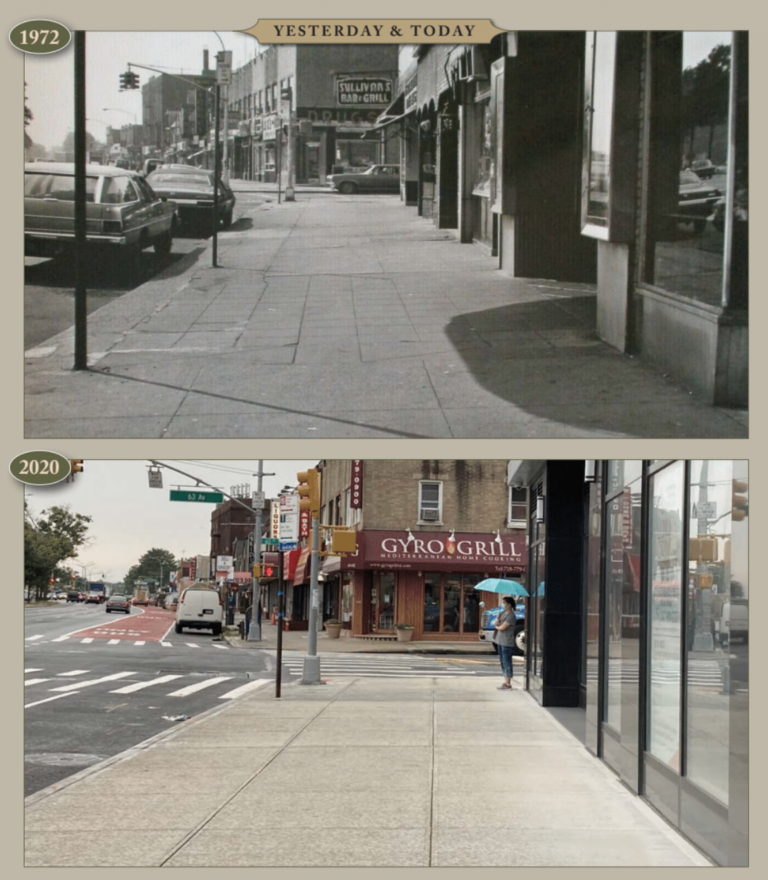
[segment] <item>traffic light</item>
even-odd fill
[[[732,521],[743,521],[748,515],[748,485],[747,481],[733,479],[732,484]]]
[[[299,502],[299,506],[300,510],[309,510],[313,517],[319,515],[320,507],[320,472],[316,469],[310,469],[306,471],[297,473]]]
[[[262,578],[277,578],[277,567],[273,565],[269,564],[264,564],[263,567]]]
[[[133,71],[129,71],[126,75],[126,89],[139,89],[139,75]]]
[[[357,552],[356,539],[356,532],[352,530],[333,529],[331,543],[331,552],[335,554],[338,553],[345,553],[353,554]]]
[[[252,568],[253,577],[257,579],[261,578],[261,571],[262,567],[261,564],[255,564]]]
[[[79,473],[83,472],[83,464],[84,464],[83,460],[70,460],[71,468],[71,473]]]
[[[121,73],[119,78],[120,82],[120,91],[128,90],[129,86],[128,84],[129,80],[129,73]]]

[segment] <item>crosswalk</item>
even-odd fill
[[[722,686],[723,674],[720,664],[714,659],[695,659],[688,662],[687,679],[690,685],[717,687]],[[620,684],[639,684],[639,661],[623,661],[618,658],[611,658],[608,668],[608,682],[610,687]],[[658,664],[651,668],[650,677],[652,685],[678,684],[681,679],[679,663],[672,663],[664,665]],[[597,660],[588,660],[587,677],[588,681],[598,681],[598,669]]]
[[[468,676],[499,676],[499,665],[480,664],[470,667],[464,667],[452,662],[421,660],[397,656],[351,654],[353,655],[323,655],[320,659],[321,676],[326,677],[363,677],[396,678]],[[302,676],[304,660],[302,655],[290,656],[284,654],[282,659],[283,665],[291,676]]]
[[[44,676],[45,669],[40,667],[27,667],[25,671],[25,685],[31,701],[25,704],[25,708],[29,708],[79,693],[88,688],[100,690],[107,694],[129,695],[151,688],[160,688],[163,692],[160,696],[179,699],[210,689],[219,688],[226,683],[235,681],[235,687],[228,687],[217,697],[221,700],[237,699],[269,683],[273,679],[262,678],[249,680],[243,684],[237,684],[235,675],[213,675],[203,677],[191,674],[167,674],[147,678],[144,673],[128,670],[89,678],[91,671],[87,669],[76,669]],[[118,686],[121,681],[130,678],[132,683]],[[185,678],[190,680],[189,684],[178,681]],[[169,692],[167,686],[174,687]],[[185,685],[177,688],[178,683]]]
[[[218,642],[210,641],[204,644],[193,642],[186,642],[163,640],[130,639],[122,638],[109,639],[89,637],[69,636],[59,636],[55,638],[49,638],[41,634],[25,637],[25,644],[37,646],[49,644],[69,642],[78,645],[92,645],[96,647],[101,646],[132,645],[136,647],[159,645],[165,648],[177,648],[181,647],[193,649],[198,649],[202,647],[210,647],[220,650],[230,650],[229,646]]]

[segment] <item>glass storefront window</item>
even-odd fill
[[[374,573],[374,587],[372,593],[374,620],[374,627],[376,631],[394,629],[396,605],[395,599],[396,575],[392,572]]]
[[[585,114],[583,223],[595,237],[608,238],[611,171],[611,149],[617,36],[615,32],[592,32],[587,35],[587,56],[585,68]]]
[[[715,306],[724,302],[725,232],[726,205],[733,177],[729,167],[729,128],[732,39],[730,32],[660,32],[653,35],[652,116],[652,146],[649,173],[648,249],[643,279],[656,287]],[[746,166],[735,186],[746,206]]]
[[[342,584],[342,614],[341,619],[344,623],[351,621],[354,607],[354,584],[348,579]]]
[[[479,632],[480,618],[479,594],[473,586],[482,579],[483,575],[443,575],[435,573],[425,573],[424,578],[424,609],[423,624],[424,632],[457,633],[475,633]]]
[[[649,560],[650,594],[648,722],[647,749],[656,758],[673,769],[680,771],[681,649],[683,584],[683,534],[684,462],[678,461],[653,475],[650,482],[651,503],[649,524],[650,534]]]
[[[730,803],[729,780],[730,764],[733,757],[732,733],[739,718],[746,739],[746,697],[748,685],[748,615],[747,518],[741,517],[733,501],[741,496],[746,499],[748,486],[747,461],[716,460],[691,462],[690,480],[688,590],[686,645],[688,656],[687,681],[686,776],[726,806]]]

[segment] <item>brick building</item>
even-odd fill
[[[500,460],[338,460],[321,462],[321,525],[347,525],[357,532],[357,555],[327,558],[322,565],[322,617],[341,619],[350,636],[395,636],[394,623],[408,623],[414,626],[414,639],[477,640],[481,602],[496,606],[499,597],[476,590],[476,585],[486,577],[506,577],[526,583],[525,490],[512,490],[507,483],[507,462]],[[306,551],[287,554],[289,627],[305,628],[309,607],[309,568]]]

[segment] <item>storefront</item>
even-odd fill
[[[499,603],[498,595],[477,590],[477,585],[487,577],[508,578],[526,584],[526,553],[524,536],[493,534],[413,531],[406,529],[395,531],[366,530],[358,533],[358,555],[340,561],[350,575],[349,587],[342,588],[342,609],[350,615],[351,635],[375,634],[394,636],[396,622],[414,626],[413,639],[457,641],[477,639],[482,601],[490,608]]]
[[[585,709],[585,746],[609,765],[624,782],[720,865],[748,864],[748,462],[732,460],[615,460],[602,462],[528,461],[515,463],[509,478],[529,487],[531,509],[529,563],[531,591],[527,665],[528,691],[545,706],[568,705]]]

